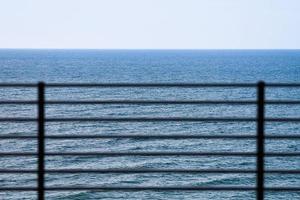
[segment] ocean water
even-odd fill
[[[210,50],[88,50],[0,50],[0,82],[35,82],[39,81],[68,83],[69,82],[97,82],[104,83],[115,82],[134,83],[177,82],[186,83],[235,82],[254,83],[258,81],[291,83],[300,82],[300,51],[294,50],[246,50]],[[117,157],[95,156],[48,156],[46,160],[46,169],[109,169],[113,168],[150,169],[162,168],[167,169],[177,168],[192,169],[255,169],[255,157],[226,157],[178,156],[166,157],[121,156]],[[203,186],[255,186],[255,174],[179,174],[173,173],[129,174],[78,174],[46,174],[46,186]],[[255,117],[257,108],[253,105],[218,105],[214,106],[204,105],[47,105],[46,110],[46,117],[199,117]],[[46,140],[46,150],[50,152],[93,151],[205,151],[250,152],[255,151],[256,140],[201,139],[169,140],[129,139],[94,139],[50,140]],[[46,93],[47,100],[103,100],[107,99],[180,100],[254,100],[256,96],[255,88],[47,88]],[[120,134],[209,134],[213,135],[228,134],[256,134],[256,124],[251,122],[210,123],[198,122],[168,122],[108,123],[48,122],[46,126],[46,135],[75,134]],[[164,192],[150,191],[128,192],[117,191],[103,192],[77,191],[79,192],[46,192],[47,199],[73,199],[77,200],[96,199],[255,199],[255,192],[238,192],[170,191]],[[36,186],[36,174],[0,174],[0,187]],[[35,135],[37,130],[36,123],[0,123],[0,135]],[[37,150],[36,140],[0,140],[0,152],[31,152]],[[37,95],[35,88],[0,88],[0,100],[35,100]],[[35,117],[37,112],[35,105],[0,105],[0,117]],[[13,169],[35,169],[37,160],[33,157],[0,157],[0,168]],[[266,186],[300,186],[300,174],[266,174]],[[300,105],[267,105],[265,114],[270,117],[300,117]],[[300,152],[300,140],[266,140],[266,151],[279,152]],[[300,169],[300,157],[274,157],[266,159],[266,169]],[[300,123],[266,123],[266,135],[284,134],[300,134]],[[300,99],[300,88],[266,88],[266,99]],[[36,199],[36,192],[0,192],[0,199]],[[266,192],[266,199],[300,199],[300,192]]]

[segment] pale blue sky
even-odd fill
[[[77,48],[118,49],[300,49],[300,0],[0,0],[0,48]]]

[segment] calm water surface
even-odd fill
[[[35,82],[39,81],[54,82],[130,82],[134,83],[143,82],[255,82],[262,80],[269,82],[285,82],[289,83],[300,82],[300,51],[187,51],[134,51],[74,50],[0,50],[0,82]],[[176,174],[172,173],[154,174],[92,174],[46,174],[46,186],[160,186],[255,186],[255,174]],[[206,105],[48,105],[46,109],[47,117],[209,117],[255,117],[256,109],[254,105],[229,106],[225,105],[210,106]],[[255,157],[191,157],[187,156],[159,157],[137,157],[55,156],[46,158],[46,169],[82,168],[87,169],[136,168],[141,169],[170,168],[229,169],[255,169]],[[45,96],[49,100],[103,100],[107,99],[180,100],[254,100],[256,96],[255,88],[139,88],[48,88]],[[255,151],[255,140],[198,139],[172,140],[126,139],[78,139],[76,140],[46,140],[46,150],[50,152],[93,151],[226,151],[239,151],[250,152]],[[255,134],[256,128],[255,122],[233,123],[168,122],[126,123],[98,123],[48,122],[46,128],[46,135],[72,134],[110,134],[114,135],[131,134],[209,134],[213,135],[224,134]],[[47,192],[47,199],[202,199],[255,199],[255,192],[193,192],[189,191],[159,192],[150,191],[140,192],[97,192],[82,191],[78,192]],[[0,174],[0,187],[36,186],[36,176],[27,174]],[[36,105],[0,105],[0,117],[36,117]],[[37,130],[35,123],[0,123],[0,135],[35,135]],[[17,169],[36,169],[36,157],[1,157],[0,168]],[[36,140],[1,140],[0,151],[12,152],[21,151],[29,152],[36,151]],[[36,89],[13,88],[15,89],[0,88],[0,100],[28,100],[36,98]],[[284,157],[266,158],[266,169],[300,169],[300,157]],[[266,179],[266,186],[300,186],[300,175],[278,174],[267,174]],[[266,151],[285,152],[300,152],[300,140],[267,140]],[[275,105],[266,107],[268,117],[300,117],[300,105]],[[300,123],[267,123],[265,132],[270,135],[281,134],[300,134]],[[300,88],[267,89],[267,99],[300,99]],[[265,199],[300,199],[300,192],[268,192]],[[36,199],[36,194],[32,192],[5,193],[1,192],[0,199]]]

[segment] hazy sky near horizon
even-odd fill
[[[0,0],[0,48],[65,48],[130,49],[300,49],[300,0]]]

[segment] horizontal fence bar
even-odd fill
[[[164,187],[154,186],[109,186],[105,187],[105,186],[101,187],[101,186],[96,187],[88,186],[83,187],[73,186],[65,187],[61,186],[63,187],[47,187],[46,186],[45,191],[117,191],[115,190],[122,191],[141,191],[145,190],[158,191],[254,191],[258,188],[254,187],[238,186],[218,186],[220,187],[214,186],[216,187],[212,186],[211,187],[207,186],[166,186]],[[300,191],[300,187],[265,187],[264,189],[265,191],[282,192],[298,192]],[[37,191],[37,187],[0,187],[0,191]]]
[[[254,173],[257,171],[255,170],[225,170],[217,169],[213,170],[211,169],[202,169],[204,170],[198,169],[48,169],[50,170],[45,170],[45,173]],[[23,170],[11,169],[3,170],[5,169],[0,169],[0,173],[35,173],[38,171],[36,170]],[[291,173],[295,173],[295,171],[291,171]],[[300,169],[299,171],[296,173],[300,173]]]
[[[244,122],[253,122],[257,119],[253,118],[197,118],[189,117],[191,118],[185,117],[157,117],[153,118],[147,117],[141,117],[133,118],[135,117],[127,118],[108,118],[98,117],[94,117],[92,118],[46,118],[45,121],[48,122],[162,122],[166,121],[175,122],[183,121],[190,122],[198,122],[196,121],[203,122],[233,122],[231,121]],[[0,118],[0,122],[36,122],[38,118],[23,118],[19,117],[21,118]]]
[[[48,83],[47,82],[46,87],[255,87],[258,85],[255,83]],[[0,87],[37,87],[37,83],[0,83]],[[268,87],[300,87],[300,83],[266,83],[265,86]]]
[[[208,118],[178,117],[158,117],[152,118],[148,117],[126,118],[107,118],[95,117],[93,118],[46,118],[45,121],[48,122],[161,122],[168,121],[173,122],[171,121],[177,122],[181,121],[194,122],[229,122],[235,121],[240,122],[253,122],[257,120],[254,118]],[[37,118],[25,118],[27,117],[21,118],[22,117],[18,118],[0,118],[0,122],[33,122],[37,121]]]
[[[228,173],[232,174],[237,173],[256,173],[257,171],[258,170],[240,169],[49,169],[44,171],[46,172],[44,173]],[[34,169],[0,169],[0,173],[20,174],[23,173],[37,173],[38,171]],[[264,173],[289,174],[300,174],[300,170],[286,170],[276,169],[274,170],[265,170]]]
[[[256,87],[256,83],[62,83],[48,83],[47,82],[46,87]]]
[[[252,135],[223,135],[170,135],[127,135],[123,134],[125,135],[53,135],[45,136],[45,139],[121,139],[131,139],[181,139],[256,139],[256,136]],[[5,135],[7,136],[0,136],[0,139],[35,139],[38,137],[34,136],[9,136]],[[300,140],[300,134],[297,138],[299,137]]]
[[[71,191],[86,190],[113,191],[117,190],[130,191],[154,190],[158,191],[175,190],[183,190],[190,191],[188,190],[201,191],[205,191],[209,190],[214,191],[221,191],[219,190],[228,191],[251,191],[257,189],[254,187],[242,187],[238,186],[234,187],[233,186],[225,187],[213,187],[181,186],[159,187],[158,185],[157,187],[151,186],[135,186],[137,187],[131,186],[118,186],[104,187],[106,186],[100,187],[87,187],[89,186],[82,187],[74,186],[70,186],[68,187],[48,187],[44,189],[47,191]],[[35,191],[38,189],[35,187],[1,187],[0,191]]]
[[[257,156],[257,152],[170,152],[166,151],[164,152],[158,151],[154,151],[152,152],[47,152],[46,151],[45,156],[233,156],[248,157]],[[268,152],[264,154],[267,156],[277,157],[296,156],[300,156],[300,152],[285,152],[287,153],[279,152]],[[0,152],[0,156],[37,156],[37,153],[33,152]]]
[[[2,87],[6,88],[5,87],[13,88],[14,87],[18,88],[19,87],[21,88],[26,87],[33,88],[38,86],[38,84],[36,83],[0,83],[0,88]]]
[[[268,87],[300,87],[300,83],[265,83],[265,86]]]
[[[265,104],[278,105],[284,104],[289,105],[296,105],[300,104],[300,100],[265,100],[264,104],[267,105]]]
[[[208,118],[186,117],[139,117],[133,118],[135,117],[127,118],[110,118],[95,117],[91,118],[46,118],[45,121],[48,122],[167,122],[165,121],[172,122],[255,122],[256,118]],[[31,118],[22,117],[18,118],[0,118],[0,122],[36,122],[38,118]],[[265,122],[300,122],[300,118],[267,118],[266,117]]]
[[[143,104],[141,105],[148,104],[183,104],[203,104],[207,105],[213,104],[236,105],[240,105],[257,104],[257,101],[251,100],[242,100],[244,101],[238,100],[82,100],[78,101],[70,100],[50,100],[45,102],[46,105],[61,105],[59,104],[66,105],[97,104]],[[8,105],[6,104],[20,105],[18,104],[25,105],[34,105],[38,103],[37,101],[33,100],[0,100],[0,105],[3,104]],[[264,104],[279,105],[283,104],[290,105],[296,105],[300,104],[300,100],[267,100]]]
[[[4,105],[2,104],[7,105],[11,105],[9,104],[16,105],[20,105],[18,104],[25,105],[34,105],[38,104],[38,101],[34,100],[0,100],[0,106],[1,104]]]
[[[39,120],[36,118],[27,117],[23,117],[13,118],[7,117],[5,118],[0,118],[0,122],[36,122]]]
[[[181,139],[256,139],[256,135],[184,135],[180,134],[176,135],[136,135],[132,134],[114,135],[108,134],[104,135],[105,134],[101,135],[51,135],[45,136],[45,139],[128,139]],[[300,135],[271,135],[269,136],[265,136],[266,139],[300,139]],[[37,136],[30,136],[22,135],[24,136],[18,135],[20,136],[10,135],[0,135],[0,139],[37,139]]]
[[[51,104],[49,105],[55,104],[53,105],[60,104],[69,104],[73,105],[80,104],[243,104],[241,105],[248,104],[255,104],[258,102],[254,101],[233,101],[227,100],[229,101],[215,100],[82,100],[78,101],[70,100],[50,100],[45,102],[45,104]],[[6,101],[2,100],[4,101],[0,101],[0,104],[35,104],[38,102],[36,101],[32,101],[28,100],[20,101],[14,100],[16,101]]]

